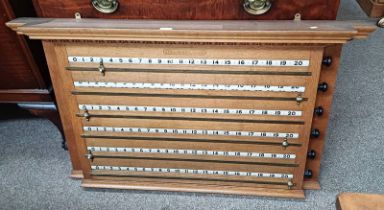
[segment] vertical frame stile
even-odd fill
[[[297,161],[300,166],[295,172],[296,178],[295,177],[296,184],[297,189],[303,189],[304,174],[307,155],[308,144],[309,144],[311,139],[310,135],[313,116],[313,111],[315,104],[316,100],[318,83],[320,75],[321,66],[324,48],[322,47],[310,47],[310,63],[309,70],[312,74],[311,78],[307,86],[307,91],[309,92],[308,96],[308,100],[304,110],[305,118],[305,124],[304,128],[305,128],[302,145],[301,149],[300,154],[297,154]]]
[[[79,175],[82,171],[85,178],[88,177],[90,165],[83,155],[86,154],[85,147],[85,141],[80,137],[82,126],[81,120],[74,117],[77,109],[77,104],[75,98],[71,93],[73,86],[71,73],[64,69],[67,62],[67,54],[65,44],[63,44],[51,41],[43,41],[43,45],[47,60],[55,94],[56,99],[58,103],[58,107],[67,141],[69,152],[73,167],[72,175]]]

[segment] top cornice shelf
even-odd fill
[[[365,38],[376,29],[375,23],[368,21],[286,21],[170,21],[148,20],[117,20],[95,19],[71,19],[27,18],[19,18],[7,23],[7,26],[21,34],[28,35],[31,39],[52,40],[102,40],[106,41],[110,40],[117,41],[161,41],[200,42],[261,43],[344,43],[349,40],[356,38]]]

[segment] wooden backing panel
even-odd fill
[[[110,44],[95,44],[88,48],[84,45],[74,44],[67,47],[70,56],[94,56],[95,58],[108,56],[112,57],[135,58],[173,58],[196,59],[243,59],[274,60],[278,59],[283,60],[309,60],[309,48],[304,46],[300,47],[296,46],[291,46],[290,48],[271,46],[258,46],[214,45],[172,44],[173,45],[153,44],[146,44],[122,43],[118,45]],[[296,66],[298,67],[287,66],[283,67],[269,66],[215,66],[211,65],[207,66],[203,65],[170,65],[164,64],[158,65],[152,64],[117,64],[105,62],[106,75],[112,72],[108,72],[109,68],[121,68],[129,70],[131,69],[140,70],[150,69],[154,70],[158,69],[175,70],[203,70],[216,71],[239,72],[243,71],[262,72],[299,72],[303,73],[308,71],[308,67]],[[90,63],[74,62],[70,62],[68,66],[84,68],[83,70],[87,70],[87,67],[95,68],[99,68],[99,62]],[[102,47],[103,51],[97,50]],[[293,49],[296,53],[291,53]]]
[[[133,96],[95,95],[78,95],[77,98],[78,104],[102,104],[106,103],[112,105],[121,105],[144,106],[167,106],[190,107],[224,108],[243,109],[271,109],[269,110],[277,109],[298,110],[302,110],[307,107],[306,102],[300,103],[300,104],[295,101],[279,101],[276,104],[276,100],[262,100],[242,99],[241,102],[237,99],[231,99],[199,98],[198,100],[194,100],[188,97],[154,97],[146,96],[137,97]]]
[[[332,56],[332,65],[328,67],[323,65],[322,68],[319,82],[326,82],[328,85],[328,90],[325,92],[319,92],[316,99],[316,107],[320,106],[324,108],[324,112],[322,116],[313,116],[312,128],[317,128],[320,132],[319,138],[311,139],[308,150],[312,150],[316,151],[316,156],[314,160],[308,159],[306,165],[306,169],[312,170],[312,178],[304,180],[311,182],[319,180],[320,168],[321,161],[326,134],[328,128],[328,124],[329,120],[333,97],[336,81],[337,73],[340,61],[340,57],[342,46],[340,45],[336,45],[325,48],[324,56]]]
[[[219,182],[186,181],[168,180],[161,179],[155,180],[151,179],[135,178],[108,177],[108,180],[104,177],[93,176],[92,179],[85,179],[82,183],[82,187],[104,188],[121,189],[151,190],[171,191],[182,192],[190,192],[213,193],[230,194],[249,195],[266,196],[279,197],[303,199],[305,193],[301,190],[276,189],[266,188],[266,185],[257,187],[247,184],[244,186],[238,186],[238,183],[234,184]]]
[[[203,98],[216,96],[218,97],[222,96],[226,96],[242,98],[247,97],[260,98],[264,98],[272,100],[288,100],[295,101],[297,97],[301,97],[305,99],[309,96],[307,91],[303,93],[295,92],[290,92],[254,91],[233,91],[211,90],[183,90],[161,89],[149,89],[127,88],[81,88],[79,87],[74,90],[75,94],[86,94],[92,92],[96,94],[100,93],[106,95],[111,95],[115,94],[124,96],[125,94],[132,95],[144,95],[148,94],[165,95],[170,95],[196,97],[202,96]],[[305,101],[302,102],[305,103]]]
[[[248,45],[221,45],[177,44],[150,44],[142,43],[138,44],[132,43],[120,43],[116,44],[110,43],[106,44],[98,43],[93,43],[92,46],[85,44],[67,44],[67,48],[68,56],[84,56],[105,57],[103,56],[118,57],[145,58],[185,58],[218,59],[273,59],[296,60],[302,59],[309,60],[310,54],[309,46],[291,46],[288,48],[284,46]],[[217,69],[232,70],[233,66],[223,66],[175,65],[160,65],[167,69],[208,69]],[[105,67],[138,68],[144,69],[149,68],[160,68],[159,65],[147,65],[142,64],[138,65],[128,64],[113,64],[105,63]],[[93,63],[83,64],[70,62],[68,66],[79,66],[98,67],[99,63]],[[235,66],[239,70],[251,70],[258,67],[247,67]],[[298,67],[293,68],[303,71],[308,68]],[[262,69],[268,69],[267,66]],[[282,70],[288,67],[283,67]]]
[[[96,119],[92,118],[88,121],[86,120],[83,122],[84,126],[126,127],[153,128],[164,128],[187,129],[197,129],[219,130],[242,131],[253,131],[280,132],[285,132],[289,133],[298,132],[302,129],[302,125],[289,124],[282,126],[278,124],[258,123],[247,123],[225,122],[200,122],[184,120],[173,120],[139,119],[122,119],[100,118]]]
[[[167,74],[135,73],[123,74],[110,72],[104,77],[97,73],[93,72],[73,72],[75,80],[104,81],[127,82],[158,82],[165,83],[171,81],[174,83],[190,83],[215,84],[219,82],[225,84],[254,84],[261,81],[278,85],[299,85],[303,86],[307,83],[305,77],[299,77],[287,76],[283,77],[275,76],[246,76],[232,75],[228,78],[221,75],[187,74]],[[135,47],[128,46],[127,48],[111,47],[106,47],[100,56],[110,55],[114,57],[117,52],[125,54],[124,56],[137,57],[148,56],[148,54],[154,57],[170,57],[170,54],[177,57],[184,57],[186,52],[193,55],[195,50],[197,54],[203,54],[205,58],[212,56],[215,58],[254,58],[258,56],[269,59],[279,56],[287,59],[302,58],[309,59],[309,48],[297,48],[297,51],[288,55],[287,48],[279,48],[273,47],[257,49],[250,47],[244,47],[235,53],[233,47],[229,48],[226,46],[215,46],[211,48],[206,48],[202,47],[197,49],[193,45],[169,47],[166,48],[159,46],[154,47],[150,45],[145,46]],[[153,89],[151,92],[174,94],[178,93],[183,94],[195,93],[196,94],[213,94],[233,95],[234,91],[220,91],[198,90],[191,91],[181,90],[159,90]],[[148,90],[138,89],[101,88],[76,88],[76,90],[83,91],[97,90],[107,92],[133,92],[143,93]],[[82,46],[76,46],[66,48],[74,55],[89,55],[93,53],[101,53],[96,50],[92,51]],[[272,96],[281,97],[286,96],[297,97],[298,93],[286,93],[256,92],[255,95],[262,96]],[[250,94],[250,92],[235,91],[237,95]],[[176,68],[186,68],[182,65],[176,65]],[[234,69],[234,67],[225,67],[228,69]],[[169,68],[175,68],[173,65]],[[197,68],[195,67],[187,67],[188,68]],[[246,69],[253,69],[249,67]]]
[[[183,74],[174,73],[170,74],[166,73],[144,73],[146,72],[138,73],[121,73],[111,72],[103,76],[98,72],[72,72],[74,81],[87,82],[115,82],[138,83],[161,83],[184,84],[206,84],[229,85],[255,85],[286,86],[304,86],[307,84],[309,76],[304,76],[260,75],[233,75],[213,74],[208,75],[204,74],[195,74],[181,73]],[[93,87],[99,89],[100,87]]]
[[[299,180],[298,180],[296,181],[301,181]],[[299,184],[300,184],[300,183],[299,182]]]
[[[56,99],[58,103],[58,107],[62,122],[73,167],[74,170],[82,170],[85,178],[89,177],[87,170],[89,170],[89,162],[82,156],[86,151],[84,141],[80,141],[81,127],[81,121],[73,116],[75,116],[77,107],[76,98],[71,93],[72,85],[67,81],[72,81],[70,72],[62,71],[67,62],[65,58],[67,57],[66,51],[64,46],[53,42],[44,41],[43,43],[45,52],[48,62],[51,78],[52,79],[55,92]]]
[[[226,184],[240,186],[267,187],[274,189],[287,189],[288,179],[261,178],[254,178],[230,176],[210,175],[203,175],[173,174],[169,173],[169,174],[164,175],[164,173],[148,172],[136,172],[114,171],[98,171],[96,170],[92,172],[93,177],[97,176],[96,177],[108,179],[113,176],[117,178],[121,178],[123,180],[126,178],[143,178],[141,179],[150,178],[153,180],[168,180],[177,181],[181,182],[188,183],[196,181],[212,183],[220,183],[224,185]]]

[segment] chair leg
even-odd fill
[[[19,103],[18,106],[23,109],[26,110],[33,115],[39,117],[46,118],[52,122],[58,128],[61,133],[62,137],[62,147],[64,150],[68,150],[65,137],[63,132],[63,128],[61,123],[60,116],[54,103],[50,102],[51,103]]]

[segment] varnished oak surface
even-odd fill
[[[336,18],[339,5],[339,0],[312,0],[308,1],[286,0],[273,0],[273,4],[271,10],[265,14],[256,16],[248,14],[243,8],[243,0],[155,0],[119,0],[119,6],[116,12],[109,14],[104,14],[97,11],[91,4],[89,0],[63,0],[59,3],[55,0],[32,0],[39,16],[43,17],[62,18],[68,18],[73,17],[75,12],[80,12],[83,17],[91,18],[136,19],[151,19],[208,20],[244,20],[248,19],[263,20],[263,19],[276,20],[293,19],[296,13],[301,13],[303,19],[317,19],[332,20]]]
[[[317,190],[321,189],[321,187],[319,181],[312,181],[304,180],[303,189],[308,190]]]
[[[343,43],[354,38],[363,38],[376,29],[376,27],[373,22],[359,21],[251,21],[161,21],[117,20],[81,19],[82,20],[68,19],[53,19],[19,18],[6,24],[20,34],[28,35],[32,39],[71,40],[78,39],[85,40],[153,41],[166,41],[215,42],[278,43]]]
[[[75,179],[82,179],[84,178],[83,173],[81,170],[72,170],[71,173],[70,178]]]
[[[81,186],[87,188],[89,187],[94,188],[106,188],[138,190],[161,190],[181,192],[192,192],[215,193],[227,194],[250,195],[263,196],[280,197],[301,199],[305,198],[303,190],[294,190],[274,189],[258,188],[246,187],[242,187],[227,185],[201,184],[179,183],[175,183],[162,181],[134,181],[136,180],[128,181],[121,181],[117,182],[109,180],[85,179],[82,182]]]
[[[317,88],[321,72],[321,62],[325,47],[338,45],[354,38],[363,38],[376,28],[371,22],[283,21],[279,22],[263,21],[118,21],[87,19],[35,19],[25,18],[7,24],[18,32],[36,39],[43,39],[51,75],[57,94],[59,109],[63,115],[64,129],[70,138],[68,144],[75,169],[80,167],[84,175],[83,187],[90,187],[224,193],[303,198],[303,188],[318,188],[317,176],[305,183],[303,179],[304,171],[308,165],[317,169],[319,161],[306,162],[307,149],[316,148],[322,151],[322,145],[311,144],[310,134],[313,110],[316,102]],[[164,114],[153,116],[137,112],[121,117],[119,113],[108,116],[92,117],[87,121],[83,117],[84,110],[79,110],[79,104],[101,104],[106,102],[110,104],[169,106],[216,107],[220,104],[226,107],[284,109],[302,110],[304,114],[299,123],[291,118],[281,125],[279,117],[249,118],[247,122],[243,116],[231,117],[224,122],[219,116],[184,114]],[[157,68],[158,64],[141,64],[105,63],[106,71],[104,76],[96,71],[92,72],[88,68],[98,69],[99,62],[81,62],[75,59],[68,60],[68,56],[163,58],[224,59],[279,59],[310,60],[309,65],[295,67],[294,71],[311,73],[304,76],[289,76],[282,74],[293,70],[275,66],[258,67],[226,66],[207,68],[202,65],[162,65],[169,71],[178,71],[182,68],[195,71],[212,71],[208,74],[166,73],[138,73],[126,71],[107,71],[111,68],[135,68],[139,72],[144,69]],[[299,104],[295,101],[297,96],[291,92],[235,92],[224,90],[153,89],[98,87],[85,87],[74,84],[77,80],[102,82],[169,83],[224,84],[290,85],[306,87],[301,96],[306,100]],[[202,155],[133,153],[129,151],[94,151],[92,160],[87,160],[88,146],[140,148],[194,149],[203,150],[295,153],[295,159],[276,159],[240,157],[210,157]],[[171,131],[156,133],[122,130],[108,130],[104,127],[126,127],[174,129],[217,130],[252,131],[296,133],[297,137],[290,136],[288,142],[296,144],[283,149],[281,136],[246,135],[234,136],[200,134],[196,135]],[[218,70],[233,71],[233,68],[240,72],[253,71],[283,71],[276,75],[227,75]],[[240,172],[257,172],[257,174],[243,176],[228,176],[224,173],[232,170]],[[82,126],[103,126],[105,130],[91,130]],[[288,191],[288,176],[295,185]],[[189,104],[182,104],[175,99],[185,98]],[[229,97],[242,97],[243,104]],[[155,168],[169,168],[169,174]],[[188,172],[182,169],[200,170],[205,172]],[[183,170],[180,174],[175,173],[175,168]],[[256,119],[269,121],[249,122]],[[110,110],[98,113],[111,114]],[[290,101],[281,98],[294,98]],[[246,142],[253,145],[247,147]]]
[[[342,193],[338,195],[336,205],[337,210],[382,210],[384,207],[384,195],[376,194],[351,193]]]

